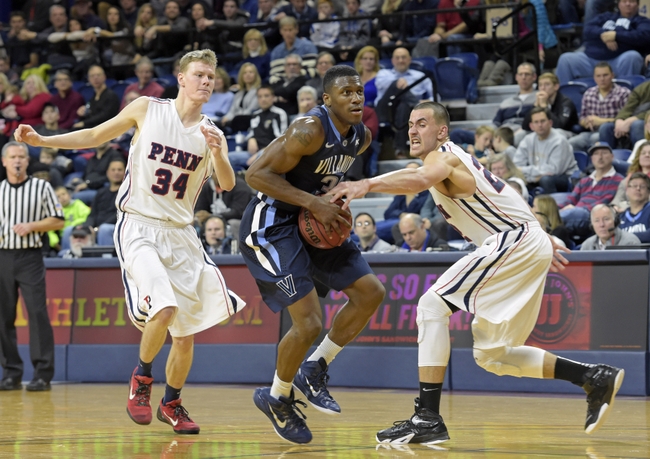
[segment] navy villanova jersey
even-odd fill
[[[273,311],[277,312],[301,299],[315,288],[322,297],[330,288],[340,291],[372,271],[354,243],[349,238],[339,247],[327,250],[314,248],[302,240],[298,230],[298,207],[277,200],[260,192],[249,203],[243,215],[240,228],[240,248],[244,259],[257,284],[264,301]],[[320,120],[324,130],[324,141],[319,150],[312,155],[303,157],[298,163],[284,178],[294,187],[315,195],[322,195],[338,184],[351,166],[365,142],[365,127],[362,123],[351,127],[346,137],[342,138],[334,126],[325,107],[319,105],[305,115],[314,116]]]
[[[361,123],[350,128],[347,137],[343,138],[334,125],[325,106],[321,105],[310,110],[305,116],[314,116],[319,119],[324,129],[325,139],[319,150],[312,155],[303,157],[295,167],[285,175],[285,179],[293,186],[314,195],[324,194],[338,184],[351,166],[365,142],[365,126]],[[297,211],[297,207],[274,201],[278,207],[282,206]],[[266,202],[271,203],[268,197],[259,193],[258,197]]]

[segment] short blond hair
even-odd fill
[[[475,136],[478,137],[488,132],[494,135],[494,130],[495,129],[490,126],[486,125],[482,125],[477,128],[475,132]]]
[[[554,74],[550,72],[548,72],[541,74],[538,78],[538,83],[543,79],[549,80],[553,85],[559,85],[559,81],[558,77]]]
[[[210,66],[216,70],[217,64],[217,58],[215,54],[212,50],[208,49],[203,49],[187,52],[180,60],[180,72],[184,74],[189,65],[193,62],[201,62],[206,64]]]
[[[249,29],[245,34],[242,41],[243,41],[242,53],[244,58],[248,58],[250,55],[250,51],[247,45],[247,41],[251,39],[256,39],[260,40],[260,44],[259,55],[266,55],[268,51],[267,43],[263,34],[259,30],[255,29]]]

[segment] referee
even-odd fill
[[[46,305],[45,269],[41,253],[42,239],[47,231],[63,229],[64,218],[61,206],[49,182],[28,176],[26,172],[29,162],[28,150],[26,144],[10,141],[2,149],[2,162],[7,172],[7,179],[0,182],[0,358],[3,370],[3,377],[0,383],[0,390],[18,390],[22,389],[23,363],[18,352],[15,322],[19,286],[28,312],[30,343],[30,355],[34,370],[33,380],[25,388],[29,391],[41,391],[50,390],[50,382],[54,374],[54,346],[53,333]]]

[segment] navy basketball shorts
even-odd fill
[[[255,197],[248,205],[241,222],[240,231],[240,250],[249,269],[255,279],[264,301],[274,312],[278,312],[303,298],[316,287],[320,296],[324,296],[329,289],[343,290],[365,275],[371,274],[372,270],[350,238],[339,247],[325,250],[315,248],[304,242],[299,232],[297,213],[274,207]]]

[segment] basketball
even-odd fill
[[[328,238],[325,228],[313,215],[307,208],[301,207],[299,214],[299,230],[304,240],[309,244],[320,249],[330,249],[340,246],[349,236],[351,232],[351,228],[341,227],[343,234],[343,238],[333,230],[330,238]],[[339,207],[343,205],[343,201],[339,199],[336,203]],[[350,224],[352,224],[352,218],[350,214],[347,219]]]

